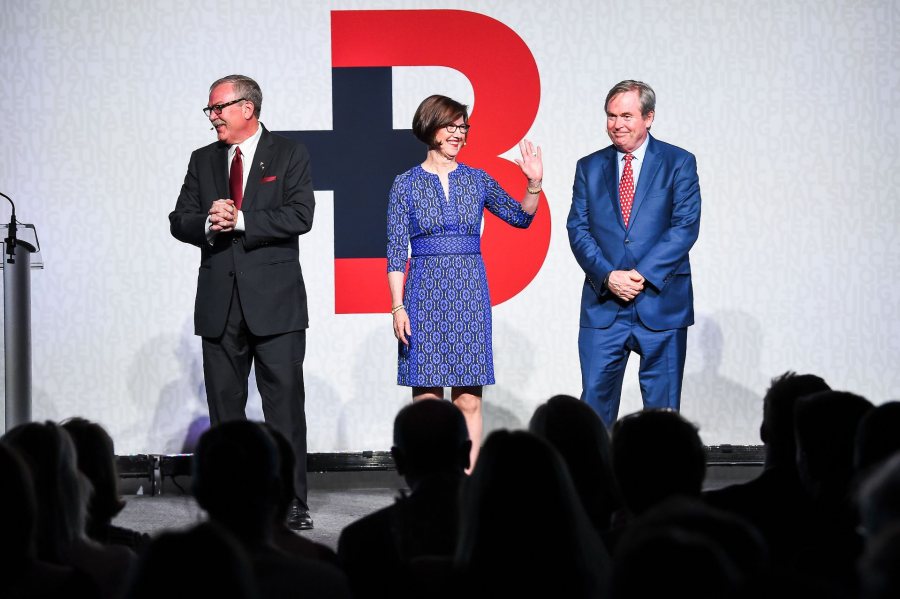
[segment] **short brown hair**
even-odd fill
[[[630,91],[638,91],[641,108],[641,116],[646,117],[651,112],[655,112],[655,108],[656,98],[654,90],[647,84],[643,82],[635,80],[624,80],[614,86],[607,95],[604,110],[607,110],[610,102],[613,97],[621,93],[626,93]]]
[[[412,127],[414,135],[431,149],[435,146],[435,134],[441,128],[453,123],[458,118],[462,116],[464,121],[468,122],[468,106],[442,95],[432,95],[425,99],[418,107],[413,118]]]

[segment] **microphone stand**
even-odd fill
[[[15,264],[15,249],[17,242],[17,234],[15,210],[15,205],[11,198],[0,191],[0,196],[8,200],[12,208],[10,221],[8,227],[8,235],[5,240],[6,252],[8,256],[7,263],[11,264]]]

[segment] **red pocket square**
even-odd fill
[[[271,182],[276,180],[278,178],[275,176],[266,176],[268,177],[263,177],[261,181],[262,183],[266,183]]]

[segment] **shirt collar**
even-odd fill
[[[640,147],[639,147],[632,152],[631,153],[636,161],[642,162],[649,142],[650,136],[649,131],[647,135]],[[617,150],[617,160],[621,163],[627,153],[625,153]]]
[[[228,152],[230,158],[234,155],[236,146],[241,148],[242,155],[253,156],[260,139],[263,128],[262,123],[258,123],[258,126],[256,132],[244,141],[230,146]]]

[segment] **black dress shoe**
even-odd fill
[[[298,500],[293,500],[288,511],[287,522],[286,520],[288,528],[295,531],[313,529],[313,521],[308,510],[302,507],[301,506]]]

